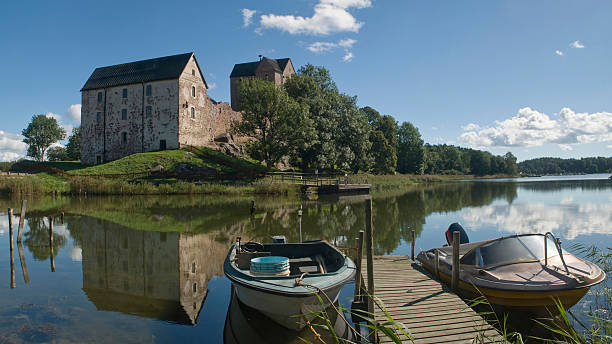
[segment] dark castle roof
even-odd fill
[[[262,60],[253,62],[243,63],[239,64],[235,64],[233,69],[230,75],[230,78],[239,77],[254,76],[257,68],[260,63],[270,63],[275,71],[282,73],[282,72],[290,61],[290,58],[276,59],[271,59],[263,56]]]
[[[176,79],[180,76],[189,60],[195,54],[189,53],[163,57],[139,61],[111,66],[96,68],[83,87],[80,91],[103,88],[162,80]],[[204,78],[198,64],[198,69],[206,87],[208,87]]]

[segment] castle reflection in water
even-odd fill
[[[88,229],[80,231],[82,251],[83,290],[98,310],[113,311],[149,318],[153,318],[183,324],[195,325],[208,293],[207,285],[212,277],[223,275],[222,267],[228,245],[214,240],[214,236],[210,234],[190,234],[143,231],[132,230],[108,221],[102,221],[92,218],[80,217],[81,226]]]

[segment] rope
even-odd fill
[[[299,278],[295,278],[296,285],[301,286],[313,288],[317,290],[317,293],[322,294],[327,300],[330,304],[333,309],[341,318],[350,329],[357,335],[367,342],[371,342],[367,338],[362,335],[345,319],[344,315],[341,311],[337,309],[333,302],[324,291],[320,288],[316,286],[309,284],[303,282],[303,277],[309,273],[302,273]],[[309,324],[309,322],[306,323]]]

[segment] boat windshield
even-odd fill
[[[524,235],[526,236],[509,237],[486,244],[476,248],[461,258],[461,264],[474,265],[484,267],[488,267],[526,261],[543,260],[545,255],[544,250],[544,240],[548,240],[548,250],[547,254],[549,258],[558,254],[554,242],[548,237],[541,235]]]

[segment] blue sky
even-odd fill
[[[294,1],[119,1],[115,2],[63,1],[6,2],[0,13],[0,76],[0,160],[14,159],[26,152],[19,135],[33,115],[42,113],[54,116],[68,129],[79,124],[80,89],[95,67],[194,51],[210,87],[209,95],[217,101],[229,101],[229,75],[234,64],[256,60],[259,54],[275,58],[291,57],[296,67],[309,63],[324,66],[330,70],[341,91],[358,97],[359,106],[370,106],[403,122],[408,121],[418,127],[425,141],[434,144],[445,143],[487,150],[499,155],[511,150],[520,160],[544,156],[572,157],[612,156],[612,29],[609,18],[612,11],[611,1],[401,1],[379,0],[298,0]]]

